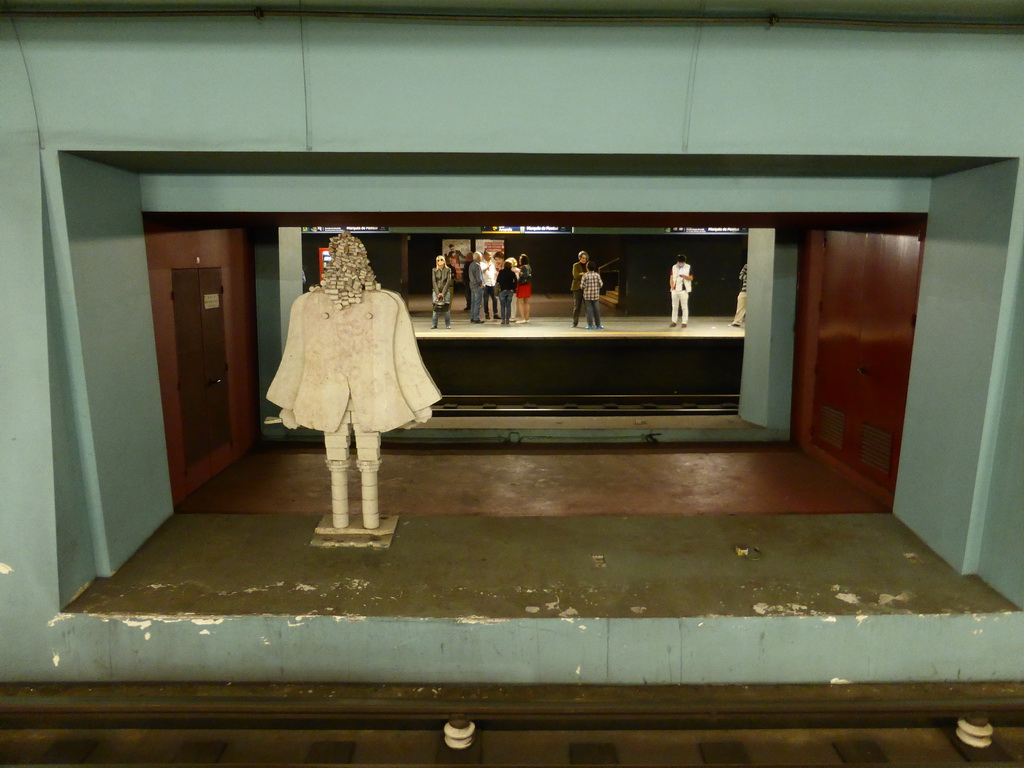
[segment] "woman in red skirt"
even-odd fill
[[[529,264],[529,257],[525,254],[521,254],[518,264],[520,272],[516,296],[519,309],[520,319],[516,322],[523,323],[528,323],[530,316],[530,304],[529,300],[532,295],[532,269]]]

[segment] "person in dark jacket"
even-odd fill
[[[512,267],[511,262],[506,261],[497,276],[496,281],[499,291],[499,299],[501,311],[501,324],[506,325],[510,324],[511,308],[511,302],[517,286],[518,281]]]
[[[465,271],[467,275],[467,280],[471,293],[471,323],[482,323],[480,313],[484,290],[483,274],[481,264],[482,255],[478,252],[472,253],[472,260],[468,265]]]

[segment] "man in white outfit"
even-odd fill
[[[677,319],[682,328],[688,327],[688,296],[692,288],[692,279],[691,268],[684,255],[680,254],[670,273],[670,279],[669,283],[672,308],[670,327],[677,327]]]
[[[737,298],[737,306],[735,315],[733,320],[729,325],[733,327],[741,327],[745,321],[747,292],[747,274],[748,266],[745,262],[739,274],[739,279],[741,283],[741,288]]]

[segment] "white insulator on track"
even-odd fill
[[[444,725],[444,733],[445,743],[449,748],[456,749],[466,749],[472,745],[475,731],[475,724],[470,720],[463,718],[454,718]]]
[[[957,726],[956,735],[963,743],[976,748],[986,748],[991,746],[992,742],[991,736],[995,732],[993,727],[985,717],[971,717],[969,718],[959,718]]]

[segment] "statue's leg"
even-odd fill
[[[348,493],[348,485],[347,470],[349,465],[350,451],[350,441],[349,424],[342,424],[340,431],[332,433],[325,433],[326,455],[326,463],[331,473],[332,507],[332,528],[346,528],[349,524]]]
[[[378,494],[378,471],[381,463],[380,450],[380,432],[363,432],[358,425],[354,425],[357,454],[357,463],[360,471],[361,481],[363,526],[367,529],[375,529],[379,527]]]

